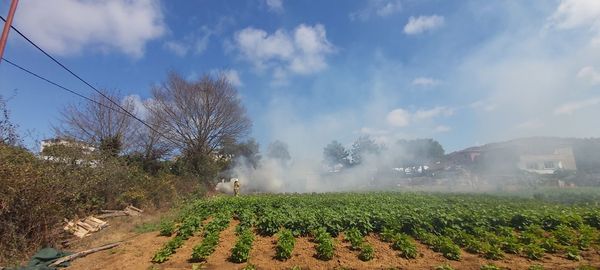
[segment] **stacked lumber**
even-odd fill
[[[99,218],[105,218],[121,216],[140,216],[142,212],[144,211],[131,205],[129,205],[123,210],[101,210],[102,214],[98,215]]]
[[[108,223],[93,216],[90,216],[82,220],[78,219],[68,221],[70,220],[65,220],[67,224],[64,228],[64,230],[69,232],[80,238],[82,238],[94,232],[96,232],[104,228],[109,226]]]

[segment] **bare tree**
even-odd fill
[[[133,152],[139,153],[143,159],[148,161],[161,159],[168,155],[172,151],[173,145],[167,140],[155,129],[151,129],[136,120],[133,124],[134,128],[132,143]],[[138,113],[138,116],[144,120],[150,127],[159,127],[159,122],[156,116],[150,113]],[[151,106],[154,106],[155,103],[153,99],[149,99],[143,102],[143,111],[148,111]]]
[[[106,97],[99,94],[95,94],[90,97],[98,103],[89,101],[76,104],[68,104],[61,112],[61,125],[54,128],[56,134],[61,137],[69,138],[85,142],[96,146],[112,155],[115,155],[130,146],[133,119],[122,111],[117,105],[113,104],[110,100],[121,103],[120,105],[131,113],[135,108],[133,100],[129,99],[122,100],[121,95],[117,92],[113,92],[102,90],[102,92]]]
[[[16,128],[17,130],[17,125],[16,125],[10,121],[10,113],[7,107],[6,102],[0,94],[0,144],[12,145],[16,145],[20,143],[20,139],[17,133]]]
[[[196,81],[189,81],[176,73],[170,73],[166,82],[159,86],[154,87],[153,92],[154,105],[147,108],[156,119],[160,132],[164,134],[189,158],[204,160],[208,159],[220,149],[227,138],[236,141],[248,134],[251,127],[251,122],[246,115],[245,109],[241,103],[236,90],[222,73],[215,78],[207,75]]]

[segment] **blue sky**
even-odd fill
[[[96,86],[120,91],[144,100],[150,98],[150,87],[164,80],[168,71],[177,71],[192,79],[205,73],[225,71],[236,86],[254,124],[252,134],[264,146],[276,139],[288,142],[292,154],[320,153],[327,142],[336,139],[347,145],[359,136],[368,134],[383,144],[402,138],[430,137],[440,141],[449,152],[474,145],[524,136],[563,136],[592,137],[600,135],[596,117],[600,112],[600,0],[576,0],[520,1],[369,0],[365,1],[298,1],[276,0],[222,1],[135,1],[23,0],[18,8],[14,24],[37,43]],[[58,123],[60,109],[68,103],[80,102],[79,98],[44,83],[2,62],[0,66],[0,93],[8,98],[13,120],[18,124],[27,144],[52,136],[51,125]],[[61,70],[15,34],[11,32],[5,57],[89,96],[92,91]],[[7,13],[9,1],[3,0],[0,7],[3,17]]]

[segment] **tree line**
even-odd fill
[[[348,150],[339,142],[335,140],[328,144],[323,150],[323,159],[325,164],[329,166],[353,167],[362,164],[365,158],[370,155],[375,157],[386,156],[394,166],[403,167],[425,165],[434,161],[438,161],[444,157],[444,150],[441,144],[435,140],[429,139],[397,140],[394,145],[388,146],[376,143],[373,139],[368,136],[360,136],[352,145]]]

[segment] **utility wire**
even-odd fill
[[[110,107],[102,103],[92,99],[79,93],[75,91],[65,87],[38,74],[7,59],[3,57],[2,60],[15,67],[16,68],[21,70],[29,74],[50,84],[69,92],[82,98],[88,101],[109,109],[121,114],[128,115],[123,112],[112,107]]]
[[[52,60],[57,64],[79,80],[88,86],[103,97],[119,108],[127,115],[133,118],[138,121],[151,130],[156,133],[168,140],[174,143],[176,143],[171,139],[155,129],[144,121],[133,114],[124,108],[122,106],[100,91],[95,87],[76,74],[40,47],[11,24],[11,28],[32,45]],[[67,89],[38,75],[23,68],[18,66],[12,62],[9,62],[14,66],[54,85],[65,90],[66,90],[95,103],[100,103],[91,99]],[[4,17],[0,15],[0,19],[6,23],[6,21]]]

